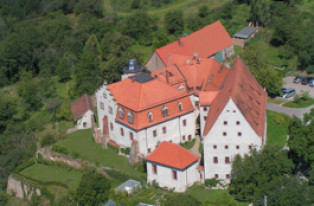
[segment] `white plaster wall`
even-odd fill
[[[203,135],[205,124],[206,126],[206,120],[205,122],[204,117],[207,117],[208,113],[210,107],[208,106],[200,106],[200,137],[204,138],[203,137]],[[204,108],[206,108],[206,111],[204,111]]]
[[[142,130],[138,131],[137,141],[138,139],[139,145],[140,153],[147,157],[149,148],[152,152],[161,142],[166,141],[170,141],[174,143],[178,144],[182,142],[188,141],[188,137],[190,134],[193,140],[195,137],[195,124],[193,116],[194,116],[193,112],[186,114],[172,119],[152,126]],[[155,138],[152,131],[157,130],[157,135]],[[167,132],[163,135],[163,127],[166,127]],[[183,120],[186,120],[186,126],[183,126]],[[185,141],[181,138],[185,135]]]
[[[114,136],[116,134],[112,134],[110,129],[110,123],[114,123],[112,124],[115,125],[115,121],[117,106],[116,102],[108,89],[106,84],[103,84],[96,92],[97,107],[98,119],[98,123],[101,130],[103,133],[103,119],[106,114],[108,117],[108,125],[110,133],[110,137],[112,135]],[[104,109],[101,109],[100,104],[100,103],[104,103]],[[112,114],[109,113],[109,106],[112,107]],[[116,130],[115,126],[114,125],[114,130]]]
[[[173,168],[160,165],[156,164],[157,168],[157,174],[153,174],[153,163],[149,162],[147,162],[147,182],[151,183],[155,180],[159,185],[161,187],[166,187],[171,190],[173,187],[175,192],[185,192],[186,188],[189,186],[193,185],[194,182],[199,181],[198,174],[198,172],[196,168],[197,162],[188,168],[184,170],[180,170]],[[172,170],[176,170],[177,172],[177,180],[174,180],[172,174]]]
[[[199,108],[195,106],[195,102],[198,101],[199,103],[199,97],[194,95],[190,95],[189,97],[193,106],[194,110],[195,108],[194,113],[194,119],[196,120],[199,115]]]
[[[162,61],[156,52],[155,51],[145,65],[149,71],[153,71],[161,69],[166,67],[166,66]]]
[[[226,47],[223,51],[223,59],[224,61],[227,57],[226,56],[226,52],[229,52],[229,58],[233,56],[234,54],[234,46],[232,45],[228,47]]]
[[[88,110],[77,122],[77,127],[78,129],[82,129],[91,128],[92,126],[91,118],[93,118],[94,112],[90,110]],[[85,128],[84,126],[84,121],[86,124]]]
[[[223,110],[210,131],[205,137],[204,142],[204,157],[205,179],[209,179],[215,177],[215,173],[219,175],[219,179],[223,179],[226,180],[226,174],[231,174],[231,162],[233,157],[237,154],[243,155],[249,152],[249,145],[253,145],[252,148],[257,147],[257,149],[261,149],[262,145],[262,138],[257,135],[240,111],[231,99],[230,99]],[[214,164],[213,161],[214,156],[218,156],[218,164]],[[230,164],[225,164],[225,157],[230,157]],[[236,125],[236,121],[240,121],[240,125]],[[223,132],[227,132],[227,136],[223,136]],[[242,132],[242,136],[238,136],[238,132]],[[217,145],[217,149],[213,149],[213,145]],[[227,121],[228,125],[224,125],[224,121]],[[225,145],[228,145],[228,149],[225,149]],[[240,149],[236,149],[237,145],[239,145]]]

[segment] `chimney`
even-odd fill
[[[194,51],[193,57],[194,61],[197,57],[199,55],[195,52]]]
[[[196,61],[196,64],[200,64],[200,60],[199,57]]]
[[[178,40],[178,43],[179,47],[182,45],[181,38],[176,39]]]
[[[166,70],[166,80],[167,84],[169,83],[168,74],[169,76],[168,71],[169,70]]]
[[[188,57],[186,60],[186,64],[190,64],[190,59]]]

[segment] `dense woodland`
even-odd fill
[[[306,0],[285,0],[281,1],[255,0],[240,0],[228,1],[211,9],[210,3],[199,6],[197,12],[187,14],[182,10],[171,10],[160,16],[151,14],[147,11],[165,7],[175,3],[175,0],[124,0],[111,1],[113,13],[105,10],[102,0],[0,0],[0,188],[0,205],[4,205],[7,197],[1,191],[5,189],[8,175],[14,172],[17,167],[34,156],[37,149],[53,143],[63,136],[61,132],[54,133],[44,132],[49,124],[55,129],[61,121],[71,124],[72,118],[70,110],[71,102],[84,93],[93,94],[104,79],[111,83],[119,80],[122,69],[130,58],[136,58],[139,63],[143,65],[153,50],[216,21],[220,20],[231,36],[252,21],[265,29],[256,38],[265,39],[273,47],[280,51],[280,57],[286,70],[298,70],[314,72],[314,13],[303,9]],[[290,139],[288,144],[291,149],[288,153],[277,148],[267,148],[262,152],[253,152],[252,156],[238,157],[234,164],[234,178],[231,183],[230,192],[238,200],[249,200],[261,206],[261,199],[266,193],[278,201],[268,205],[277,205],[285,201],[289,201],[295,194],[300,202],[294,203],[288,202],[284,205],[309,205],[309,197],[313,197],[313,189],[304,194],[305,183],[299,180],[301,176],[310,177],[308,184],[313,185],[314,123],[305,124],[314,117],[312,113],[303,122],[294,118],[290,125]],[[261,85],[271,92],[280,92],[283,74],[273,69],[271,62],[260,47],[249,43],[247,47],[238,53],[244,60]],[[93,187],[92,185],[84,186],[85,176],[82,180],[82,189],[77,191],[80,205],[89,205],[87,193],[84,197],[85,188]],[[109,186],[105,183],[99,199],[102,201],[108,197],[107,190]],[[179,197],[169,197],[169,205]],[[45,120],[39,115],[44,112],[49,116]],[[294,61],[293,66],[285,62]],[[279,189],[284,186],[284,190]]]

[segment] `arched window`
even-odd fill
[[[119,110],[119,115],[120,119],[124,119],[124,109],[121,107]]]
[[[152,122],[153,120],[153,116],[151,112],[150,111],[147,115],[148,118],[148,122]]]
[[[129,112],[128,115],[128,123],[133,124],[134,116],[132,112]]]
[[[178,103],[178,108],[179,112],[182,112],[183,111],[183,107],[181,102]]]
[[[162,109],[162,116],[165,117],[169,116],[168,108],[164,105]]]

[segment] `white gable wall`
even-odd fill
[[[204,157],[205,179],[215,178],[215,174],[218,174],[218,179],[223,179],[229,181],[226,179],[226,175],[231,173],[231,162],[233,158],[236,154],[244,155],[250,151],[249,147],[251,144],[253,149],[255,147],[260,150],[262,146],[262,139],[255,132],[237,107],[234,102],[230,99],[209,132],[205,137],[204,142]],[[230,157],[230,163],[228,164],[225,163],[225,157]],[[218,162],[216,165],[214,162],[214,157],[218,157]],[[237,121],[239,121],[241,125],[236,125]],[[242,136],[238,136],[239,132],[241,132]],[[227,125],[223,125],[226,120]],[[226,136],[222,135],[226,131]],[[217,149],[214,149],[214,145],[216,145]],[[237,150],[237,144],[240,147]],[[228,149],[225,149],[225,146],[228,146]]]
[[[162,165],[157,164],[151,162],[147,162],[147,182],[151,183],[155,180],[158,183],[160,187],[165,187],[169,189],[175,188],[174,189],[175,192],[184,192],[188,188],[186,187],[192,186],[195,182],[199,181],[199,176],[198,172],[196,168],[197,166],[197,162],[194,163],[187,168],[183,170],[181,170],[174,168],[169,167]],[[177,180],[173,179],[173,174],[172,172],[174,169],[177,173]],[[157,174],[154,174],[153,169],[153,164],[157,165]]]
[[[91,128],[92,126],[92,119],[90,118],[93,118],[94,112],[90,110],[88,110],[81,118],[77,120],[77,127],[78,129],[82,129]]]
[[[207,118],[208,112],[210,108],[209,106],[200,106],[200,137],[204,138],[203,137],[203,135],[205,124],[206,126],[206,122],[205,118]]]

